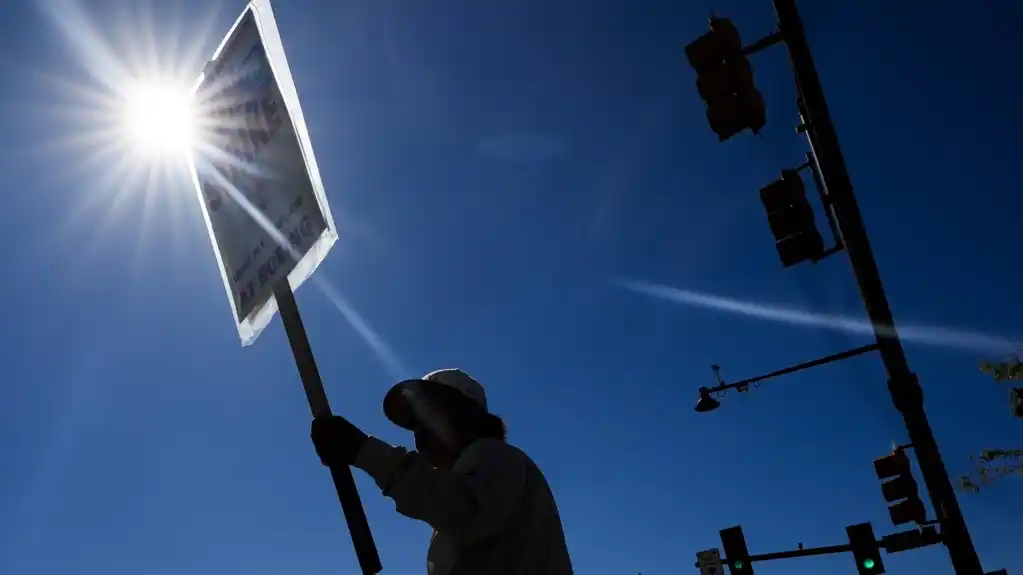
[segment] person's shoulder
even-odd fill
[[[465,450],[464,454],[500,454],[509,455],[523,453],[519,449],[502,440],[491,438],[481,438],[472,442]]]
[[[536,468],[535,464],[526,453],[517,447],[499,439],[487,438],[481,438],[469,445],[463,453],[459,460],[465,459],[465,463],[492,462],[500,461],[505,465],[517,465]]]

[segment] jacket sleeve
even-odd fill
[[[476,441],[465,450],[451,470],[436,469],[419,453],[390,445],[371,436],[358,455],[354,465],[370,474],[386,496],[394,500],[398,512],[410,518],[421,520],[467,547],[486,539],[500,529],[512,514],[521,500],[526,480],[526,463],[513,448],[498,440],[486,439]]]

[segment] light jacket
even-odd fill
[[[427,575],[572,575],[572,568],[557,507],[550,489],[541,471],[524,452],[500,440],[480,438],[465,449],[451,470],[434,468],[422,455],[370,437],[356,458],[355,466],[370,474],[386,496],[394,500],[399,514],[426,522],[434,528],[427,559]]]

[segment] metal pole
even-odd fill
[[[783,559],[812,556],[842,553],[850,551],[852,548],[850,544],[837,545],[824,547],[800,549],[800,550],[769,553],[754,555],[749,556],[750,562]]]
[[[983,575],[983,570],[964,521],[954,490],[923,408],[923,393],[916,376],[911,372],[898,336],[866,232],[812,56],[794,0],[772,0],[777,15],[779,28],[785,38],[808,123],[807,134],[811,141],[826,185],[868,315],[872,323],[882,359],[889,377],[888,385],[895,405],[902,414],[921,469],[923,479],[942,528],[942,536],[957,575]]]
[[[332,414],[293,293],[286,277],[275,290],[275,297],[312,413],[315,418],[328,417]],[[346,466],[330,467],[330,471],[346,520],[360,566],[364,575],[375,575],[381,571],[382,567],[375,544],[350,467]]]
[[[709,393],[714,393],[736,388],[742,388],[754,383],[804,370],[817,366],[839,361],[874,351],[878,349],[878,344],[871,344],[821,358],[778,370],[767,374],[730,383],[723,383],[715,387],[706,389]]]

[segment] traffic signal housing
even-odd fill
[[[878,575],[886,572],[880,554],[879,546],[869,522],[850,526],[846,528],[850,543],[850,548],[856,562],[857,570],[860,575]]]
[[[751,564],[750,557],[742,530],[740,526],[736,526],[719,531],[722,543],[722,549],[725,555],[725,561],[729,568],[731,575],[753,575],[754,571]]]
[[[799,173],[794,170],[783,170],[781,178],[770,184],[760,190],[761,200],[767,213],[769,225],[776,242],[777,251],[784,267],[788,267],[804,261],[817,261],[824,257],[825,253],[824,241],[816,226],[814,212],[807,197],[805,185]]]
[[[926,519],[926,509],[919,496],[919,491],[916,481],[913,476],[908,457],[904,450],[898,449],[887,456],[875,460],[874,465],[877,476],[882,482],[882,492],[886,501],[894,504],[889,506],[889,514],[894,525],[900,525],[911,522],[924,523]]]
[[[762,129],[766,122],[766,110],[763,97],[755,85],[752,67],[744,53],[740,34],[732,21],[725,18],[711,18],[709,31],[688,45],[685,50],[688,61],[697,73],[697,88],[701,98],[707,103],[707,121],[721,142],[748,128],[756,134]]]

